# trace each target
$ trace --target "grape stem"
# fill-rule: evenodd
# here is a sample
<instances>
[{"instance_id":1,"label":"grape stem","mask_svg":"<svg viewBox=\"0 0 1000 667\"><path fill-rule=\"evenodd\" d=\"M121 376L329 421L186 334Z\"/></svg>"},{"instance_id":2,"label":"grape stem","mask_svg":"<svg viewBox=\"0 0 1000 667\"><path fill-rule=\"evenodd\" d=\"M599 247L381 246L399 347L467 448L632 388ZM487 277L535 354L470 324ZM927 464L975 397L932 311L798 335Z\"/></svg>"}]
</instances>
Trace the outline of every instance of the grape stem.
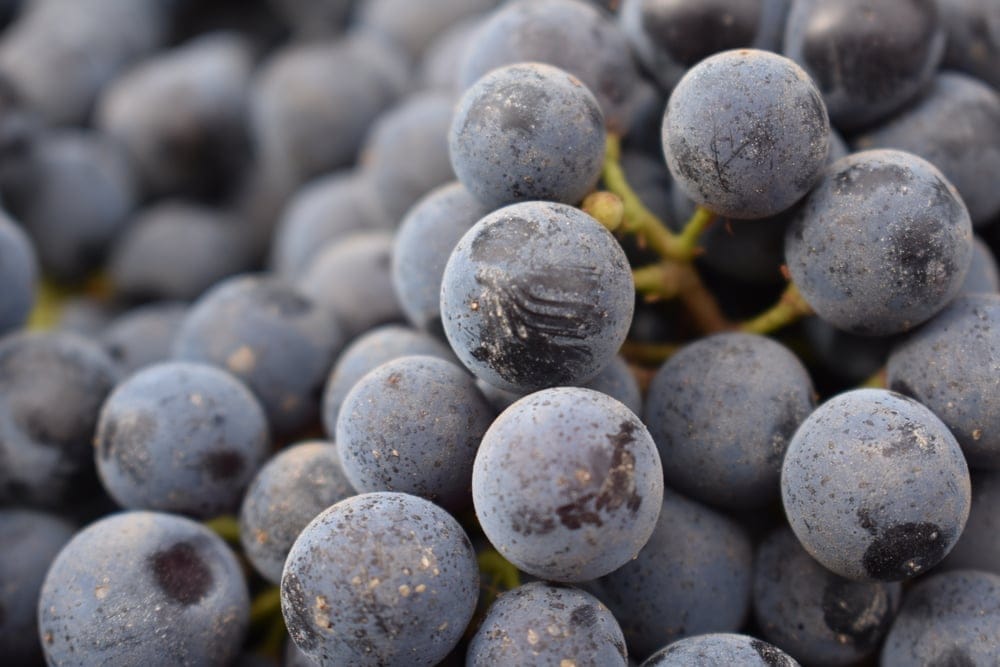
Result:
<instances>
[{"instance_id":1,"label":"grape stem","mask_svg":"<svg viewBox=\"0 0 1000 667\"><path fill-rule=\"evenodd\" d=\"M665 299L678 298L694 321L695 325L702 333L707 334L733 329L733 326L722 312L714 296L702 281L700 276L692 263L666 259L658 263L632 270L636 290L652 299Z\"/></svg>"},{"instance_id":2,"label":"grape stem","mask_svg":"<svg viewBox=\"0 0 1000 667\"><path fill-rule=\"evenodd\" d=\"M813 310L805 300L794 283L789 283L775 305L752 319L742 322L738 327L739 331L764 335L774 332L799 320L804 317L814 314Z\"/></svg>"},{"instance_id":3,"label":"grape stem","mask_svg":"<svg viewBox=\"0 0 1000 667\"><path fill-rule=\"evenodd\" d=\"M622 201L623 215L621 229L640 237L644 243L664 258L682 262L691 262L699 253L698 241L701 235L714 219L714 215L709 211L699 206L691 218L679 234L675 234L653 213L644 205L641 199L629 184L620 163L621 141L617 135L608 134L602 177L605 187Z\"/></svg>"},{"instance_id":4,"label":"grape stem","mask_svg":"<svg viewBox=\"0 0 1000 667\"><path fill-rule=\"evenodd\" d=\"M229 544L239 546L240 542L239 526L236 517L232 515L222 515L204 522L205 527L211 530Z\"/></svg>"},{"instance_id":5,"label":"grape stem","mask_svg":"<svg viewBox=\"0 0 1000 667\"><path fill-rule=\"evenodd\" d=\"M860 385L863 388L883 389L887 388L887 368L882 367Z\"/></svg>"},{"instance_id":6,"label":"grape stem","mask_svg":"<svg viewBox=\"0 0 1000 667\"><path fill-rule=\"evenodd\" d=\"M632 341L626 341L620 349L620 353L628 362L643 367L660 365L676 353L682 345L675 343L643 343Z\"/></svg>"}]
</instances>

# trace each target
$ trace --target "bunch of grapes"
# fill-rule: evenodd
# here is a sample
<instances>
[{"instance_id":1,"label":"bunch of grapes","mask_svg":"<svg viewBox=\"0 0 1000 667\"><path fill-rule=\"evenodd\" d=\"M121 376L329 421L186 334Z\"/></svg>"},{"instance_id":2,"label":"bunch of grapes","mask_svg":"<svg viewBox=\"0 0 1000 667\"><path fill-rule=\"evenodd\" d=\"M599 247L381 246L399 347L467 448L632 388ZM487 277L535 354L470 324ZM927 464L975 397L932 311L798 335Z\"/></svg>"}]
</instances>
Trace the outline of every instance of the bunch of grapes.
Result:
<instances>
[{"instance_id":1,"label":"bunch of grapes","mask_svg":"<svg viewBox=\"0 0 1000 667\"><path fill-rule=\"evenodd\" d=\"M441 666L995 666L1000 655L1000 220L1000 1L987 0L0 0L0 646L2 665Z\"/></svg>"}]
</instances>

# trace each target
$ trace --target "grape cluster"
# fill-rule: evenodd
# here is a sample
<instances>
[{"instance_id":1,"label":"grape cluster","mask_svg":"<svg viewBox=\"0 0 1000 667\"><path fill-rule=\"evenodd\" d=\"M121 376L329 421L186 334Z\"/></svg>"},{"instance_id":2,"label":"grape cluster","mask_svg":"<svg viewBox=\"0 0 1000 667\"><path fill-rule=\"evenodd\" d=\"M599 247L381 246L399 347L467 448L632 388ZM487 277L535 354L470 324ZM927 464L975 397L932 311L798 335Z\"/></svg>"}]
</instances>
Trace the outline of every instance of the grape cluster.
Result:
<instances>
[{"instance_id":1,"label":"grape cluster","mask_svg":"<svg viewBox=\"0 0 1000 667\"><path fill-rule=\"evenodd\" d=\"M996 666L1000 652L1000 48L999 0L0 0L0 664L14 667L123 665L211 667L498 666Z\"/></svg>"}]
</instances>

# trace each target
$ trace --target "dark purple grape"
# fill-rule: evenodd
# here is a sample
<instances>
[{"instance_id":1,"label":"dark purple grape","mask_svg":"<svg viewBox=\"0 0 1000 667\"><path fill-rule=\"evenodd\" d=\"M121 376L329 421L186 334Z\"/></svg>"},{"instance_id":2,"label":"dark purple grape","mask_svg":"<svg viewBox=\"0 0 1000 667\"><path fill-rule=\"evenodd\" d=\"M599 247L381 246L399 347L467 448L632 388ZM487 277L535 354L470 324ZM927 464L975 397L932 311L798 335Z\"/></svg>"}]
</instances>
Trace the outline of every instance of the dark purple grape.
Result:
<instances>
[{"instance_id":1,"label":"dark purple grape","mask_svg":"<svg viewBox=\"0 0 1000 667\"><path fill-rule=\"evenodd\" d=\"M23 230L0 211L0 284L4 287L0 295L0 336L20 328L27 320L35 299L35 284L38 277L37 259L31 242Z\"/></svg>"},{"instance_id":2,"label":"dark purple grape","mask_svg":"<svg viewBox=\"0 0 1000 667\"><path fill-rule=\"evenodd\" d=\"M972 495L969 517L964 530L956 545L942 563L942 569L972 569L988 571L1000 576L1000 471L973 471L971 475Z\"/></svg>"},{"instance_id":3,"label":"dark purple grape","mask_svg":"<svg viewBox=\"0 0 1000 667\"><path fill-rule=\"evenodd\" d=\"M138 307L121 314L109 323L100 334L101 343L108 354L119 366L125 374L130 374L152 364L166 361L171 358L173 341L188 311L188 306L182 302L164 301Z\"/></svg>"},{"instance_id":4,"label":"dark purple grape","mask_svg":"<svg viewBox=\"0 0 1000 667\"><path fill-rule=\"evenodd\" d=\"M799 663L778 648L768 643L747 635L719 633L701 635L684 639L669 645L642 663L641 667L716 667L722 665L728 665L744 667L798 667Z\"/></svg>"}]
</instances>

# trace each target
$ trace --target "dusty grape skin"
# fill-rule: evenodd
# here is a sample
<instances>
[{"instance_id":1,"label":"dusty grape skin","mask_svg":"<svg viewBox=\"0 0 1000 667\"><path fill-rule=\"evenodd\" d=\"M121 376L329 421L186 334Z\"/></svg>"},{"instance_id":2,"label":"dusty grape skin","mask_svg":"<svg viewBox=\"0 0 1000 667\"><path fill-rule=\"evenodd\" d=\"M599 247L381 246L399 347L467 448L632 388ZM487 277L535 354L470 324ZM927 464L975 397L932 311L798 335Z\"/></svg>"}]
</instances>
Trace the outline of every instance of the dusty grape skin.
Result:
<instances>
[{"instance_id":1,"label":"dusty grape skin","mask_svg":"<svg viewBox=\"0 0 1000 667\"><path fill-rule=\"evenodd\" d=\"M790 350L767 337L740 333L722 333L690 343L659 368L650 385L645 404L645 420L658 447L667 483L696 500L729 509L760 507L778 498L782 457L797 427L814 408L812 383L804 366Z\"/></svg>"},{"instance_id":2,"label":"dusty grape skin","mask_svg":"<svg viewBox=\"0 0 1000 667\"><path fill-rule=\"evenodd\" d=\"M262 408L248 388L235 377L214 366L173 361L154 365L133 375L116 387L102 407L94 442L97 469L106 490L124 508L172 512L207 519L236 510L247 485L268 454L270 442L268 424Z\"/></svg>"},{"instance_id":3,"label":"dusty grape skin","mask_svg":"<svg viewBox=\"0 0 1000 667\"><path fill-rule=\"evenodd\" d=\"M302 428L318 415L319 392L333 359L343 344L344 338L341 328L330 313L283 280L267 274L235 276L219 283L207 292L193 305L174 342L173 359L209 363L226 369L247 384L264 407L272 432L277 435L292 433Z\"/></svg>"},{"instance_id":4,"label":"dusty grape skin","mask_svg":"<svg viewBox=\"0 0 1000 667\"><path fill-rule=\"evenodd\" d=\"M493 212L476 223L457 244L445 268L441 293L441 312L445 334L462 363L482 380L508 391L525 392L548 386L583 384L595 376L617 352L626 337L634 309L634 286L626 255L614 237L590 216L570 206L546 202L521 202Z\"/></svg>"},{"instance_id":5,"label":"dusty grape skin","mask_svg":"<svg viewBox=\"0 0 1000 667\"><path fill-rule=\"evenodd\" d=\"M758 547L755 557L753 603L756 621L764 638L806 664L831 667L853 665L877 650L897 611L902 593L901 584L884 582L864 583L843 579L825 569L805 552L790 529L782 527L769 535Z\"/></svg>"},{"instance_id":6,"label":"dusty grape skin","mask_svg":"<svg viewBox=\"0 0 1000 667\"><path fill-rule=\"evenodd\" d=\"M0 653L10 665L33 665L42 663L42 652L37 625L38 597L45 575L51 563L62 548L73 536L75 528L64 520L46 513L14 508L3 508L0 512L0 533L3 537L3 548L0 553L0 618Z\"/></svg>"},{"instance_id":7,"label":"dusty grape skin","mask_svg":"<svg viewBox=\"0 0 1000 667\"><path fill-rule=\"evenodd\" d=\"M448 259L459 240L476 222L490 212L460 183L453 182L434 189L418 201L404 216L394 238L392 257L392 282L400 306L410 322L417 328L443 335L440 311L441 282Z\"/></svg>"},{"instance_id":8,"label":"dusty grape skin","mask_svg":"<svg viewBox=\"0 0 1000 667\"><path fill-rule=\"evenodd\" d=\"M955 546L941 564L941 569L973 569L987 571L1000 575L1000 498L1000 471L973 471L971 475L972 495L969 517L964 530Z\"/></svg>"},{"instance_id":9,"label":"dusty grape skin","mask_svg":"<svg viewBox=\"0 0 1000 667\"><path fill-rule=\"evenodd\" d=\"M970 466L976 468L1000 469L1000 294L966 294L955 299L933 319L894 346L888 360L886 381L889 387L926 405L944 422L958 441Z\"/></svg>"},{"instance_id":10,"label":"dusty grape skin","mask_svg":"<svg viewBox=\"0 0 1000 667\"><path fill-rule=\"evenodd\" d=\"M957 442L943 423L921 404L897 393L878 389L858 389L839 394L819 406L798 428L787 451L781 474L782 500L789 523L805 549L824 566L840 576L857 581L900 581L921 574L942 560L958 539L967 519L970 502L969 470Z\"/></svg>"},{"instance_id":11,"label":"dusty grape skin","mask_svg":"<svg viewBox=\"0 0 1000 667\"><path fill-rule=\"evenodd\" d=\"M825 107L818 90L803 70L788 58L761 50L743 49L718 53L692 67L671 93L663 120L662 141L667 163L676 185L683 189L693 200L719 215L740 219L754 219L772 216L790 207L811 189L821 174L828 155L830 128Z\"/></svg>"},{"instance_id":12,"label":"dusty grape skin","mask_svg":"<svg viewBox=\"0 0 1000 667\"><path fill-rule=\"evenodd\" d=\"M542 62L562 69L576 77L594 94L609 130L624 135L629 133L634 98L642 81L631 55L627 39L615 22L594 8L577 0L520 0L515 2L508 2L486 17L481 27L477 30L462 57L460 65L459 89L463 91L494 68L521 62Z\"/></svg>"},{"instance_id":13,"label":"dusty grape skin","mask_svg":"<svg viewBox=\"0 0 1000 667\"><path fill-rule=\"evenodd\" d=\"M47 574L38 603L39 631L48 664L84 667L99 664L138 664L156 666L226 667L238 656L247 629L250 603L245 580L236 557L219 537L197 522L169 514L133 511L113 514L81 530L59 553Z\"/></svg>"},{"instance_id":14,"label":"dusty grape skin","mask_svg":"<svg viewBox=\"0 0 1000 667\"><path fill-rule=\"evenodd\" d=\"M907 592L901 609L887 636L880 657L881 667L908 667L912 665L952 665L964 667L995 665L1000 637L1000 575L972 570L958 570L936 574L922 580Z\"/></svg>"},{"instance_id":15,"label":"dusty grape skin","mask_svg":"<svg viewBox=\"0 0 1000 667\"><path fill-rule=\"evenodd\" d=\"M588 593L572 587L540 582L532 582L503 593L491 606L469 645L465 663L467 667L519 667L529 664L560 664L571 663L579 667L626 667L626 648L621 629L609 610L597 599Z\"/></svg>"},{"instance_id":16,"label":"dusty grape skin","mask_svg":"<svg viewBox=\"0 0 1000 667\"><path fill-rule=\"evenodd\" d=\"M394 237L388 230L354 232L328 244L314 256L306 270L294 281L301 292L330 313L350 339L376 326L405 319L392 286L391 271L391 255Z\"/></svg>"},{"instance_id":17,"label":"dusty grape skin","mask_svg":"<svg viewBox=\"0 0 1000 667\"><path fill-rule=\"evenodd\" d=\"M518 63L491 70L467 89L458 102L449 134L449 150L453 169L459 181L490 210L525 200L549 200L576 205L596 186L603 163L606 138L603 115L594 96L577 78L558 68L540 63Z\"/></svg>"},{"instance_id":18,"label":"dusty grape skin","mask_svg":"<svg viewBox=\"0 0 1000 667\"><path fill-rule=\"evenodd\" d=\"M279 584L286 557L292 545L305 526L321 512L337 502L353 495L355 491L343 472L336 446L328 442L306 442L283 449L258 470L244 496L239 515L240 541L245 554L258 573L274 584Z\"/></svg>"},{"instance_id":19,"label":"dusty grape skin","mask_svg":"<svg viewBox=\"0 0 1000 667\"><path fill-rule=\"evenodd\" d=\"M608 574L633 558L652 535L661 506L663 490L661 464L651 437L637 417L622 404L597 391L573 387L560 387L536 392L514 403L495 420L481 442L473 469L472 488L476 514L487 537L501 555L525 572L551 581L580 582Z\"/></svg>"},{"instance_id":20,"label":"dusty grape skin","mask_svg":"<svg viewBox=\"0 0 1000 667\"><path fill-rule=\"evenodd\" d=\"M345 475L357 492L398 491L423 497L456 512L469 504L473 462L482 437L495 416L495 411L478 390L472 377L460 365L432 356L406 356L383 363L356 382L344 399L336 425L335 439Z\"/></svg>"},{"instance_id":21,"label":"dusty grape skin","mask_svg":"<svg viewBox=\"0 0 1000 667\"><path fill-rule=\"evenodd\" d=\"M786 264L801 294L820 317L840 329L861 335L887 335L911 329L939 312L959 291L972 258L972 228L968 213L956 190L933 165L914 155L888 148L851 154L832 164L798 209L785 237Z\"/></svg>"},{"instance_id":22,"label":"dusty grape skin","mask_svg":"<svg viewBox=\"0 0 1000 667\"><path fill-rule=\"evenodd\" d=\"M724 633L713 633L688 638L669 645L642 663L641 667L715 667L719 665L739 665L743 667L798 667L799 663L776 647L750 636Z\"/></svg>"},{"instance_id":23,"label":"dusty grape skin","mask_svg":"<svg viewBox=\"0 0 1000 667\"><path fill-rule=\"evenodd\" d=\"M609 606L621 625L631 654L643 659L666 644L688 636L709 632L734 632L743 625L750 607L753 559L753 547L745 530L730 518L706 506L686 498L668 489L664 493L662 508L653 534L635 558L609 574L584 586Z\"/></svg>"},{"instance_id":24,"label":"dusty grape skin","mask_svg":"<svg viewBox=\"0 0 1000 667\"><path fill-rule=\"evenodd\" d=\"M0 210L0 285L4 285L0 296L0 336L22 326L27 320L34 301L35 283L38 276L37 260L34 249L28 236Z\"/></svg>"},{"instance_id":25,"label":"dusty grape skin","mask_svg":"<svg viewBox=\"0 0 1000 667\"><path fill-rule=\"evenodd\" d=\"M320 666L433 665L445 657L460 639L475 609L479 579L475 553L463 529L447 512L428 501L407 494L382 492L350 497L325 510L303 530L288 555L281 582L281 607L290 635L298 647Z\"/></svg>"},{"instance_id":26,"label":"dusty grape skin","mask_svg":"<svg viewBox=\"0 0 1000 667\"><path fill-rule=\"evenodd\" d=\"M451 361L456 360L448 346L428 334L400 325L390 324L374 328L359 336L348 345L338 357L326 381L322 403L322 418L325 429L330 438L334 437L340 409L345 397L352 387L367 373L383 363L399 357L410 355L430 355Z\"/></svg>"},{"instance_id":27,"label":"dusty grape skin","mask_svg":"<svg viewBox=\"0 0 1000 667\"><path fill-rule=\"evenodd\" d=\"M119 372L115 364L96 343L74 334L54 332L19 332L0 338L0 457L5 461L0 470L0 502L50 508L60 508L87 495L96 484L92 441L101 405L119 379Z\"/></svg>"},{"instance_id":28,"label":"dusty grape skin","mask_svg":"<svg viewBox=\"0 0 1000 667\"><path fill-rule=\"evenodd\" d=\"M116 292L126 298L138 300L159 299L194 300L223 279L247 270L254 261L246 242L246 231L242 221L221 210L178 199L165 199L137 212L130 221L129 226L116 240L111 250L108 267Z\"/></svg>"},{"instance_id":29,"label":"dusty grape skin","mask_svg":"<svg viewBox=\"0 0 1000 667\"><path fill-rule=\"evenodd\" d=\"M988 226L1000 212L1000 189L996 188L994 176L1000 171L1000 92L970 76L948 71L937 74L924 93L914 103L879 125L854 138L852 143L856 150L887 148L903 150L922 157L937 167L949 182L955 186L968 210L973 226L977 228Z\"/></svg>"},{"instance_id":30,"label":"dusty grape skin","mask_svg":"<svg viewBox=\"0 0 1000 667\"><path fill-rule=\"evenodd\" d=\"M842 131L856 130L888 116L915 97L933 76L944 53L945 33L938 19L937 3L932 0L798 0L792 4L786 23L783 52L801 65L816 80L829 110L831 121Z\"/></svg>"},{"instance_id":31,"label":"dusty grape skin","mask_svg":"<svg viewBox=\"0 0 1000 667\"><path fill-rule=\"evenodd\" d=\"M1000 268L994 255L987 244L980 237L973 237L973 254L969 269L961 289L960 294L981 293L995 293L1000 292Z\"/></svg>"}]
</instances>

